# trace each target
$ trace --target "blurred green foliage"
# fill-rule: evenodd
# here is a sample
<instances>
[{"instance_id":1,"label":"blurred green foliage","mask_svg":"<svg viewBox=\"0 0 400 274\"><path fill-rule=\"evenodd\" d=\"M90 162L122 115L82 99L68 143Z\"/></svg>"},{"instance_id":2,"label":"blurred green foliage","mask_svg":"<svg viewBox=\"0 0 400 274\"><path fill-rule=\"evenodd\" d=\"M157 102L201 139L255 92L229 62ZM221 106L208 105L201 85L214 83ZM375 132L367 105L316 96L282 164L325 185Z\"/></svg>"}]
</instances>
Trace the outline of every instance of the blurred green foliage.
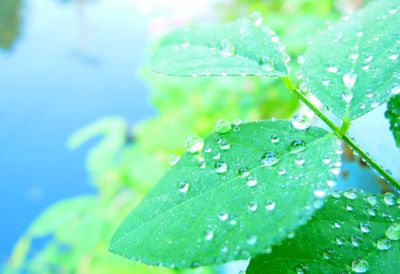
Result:
<instances>
[{"instance_id":1,"label":"blurred green foliage","mask_svg":"<svg viewBox=\"0 0 400 274\"><path fill-rule=\"evenodd\" d=\"M11 48L18 37L20 33L21 16L22 0L1 0L0 3L0 48L7 49Z\"/></svg>"},{"instance_id":2,"label":"blurred green foliage","mask_svg":"<svg viewBox=\"0 0 400 274\"><path fill-rule=\"evenodd\" d=\"M87 167L92 180L98 191L96 195L78 197L59 202L43 213L31 226L17 244L6 268L6 273L116 273L192 273L192 270L178 271L161 268L150 268L141 264L131 262L108 252L108 243L116 227L139 202L158 180L168 167L168 155L182 153L184 140L191 135L203 137L213 130L216 121L222 118L233 122L236 118L244 121L271 118L289 118L298 107L298 101L284 87L282 81L249 77L239 78L171 78L153 76L146 70L141 74L151 88L152 101L157 109L157 116L131 127L121 118L110 117L100 120L74 134L69 141L69 147L76 148L89 139L96 137L101 139L96 146L92 148L87 157ZM264 22L280 34L294 60L304 49L307 42L306 37L314 35L325 19L334 19L338 17L338 11L333 0L325 1L242 1L236 0L220 8L222 20L229 20L257 9L264 15ZM35 249L35 242L45 237L45 244L39 249ZM197 273L214 273L215 269L207 268L200 270L193 270Z\"/></svg>"}]
</instances>

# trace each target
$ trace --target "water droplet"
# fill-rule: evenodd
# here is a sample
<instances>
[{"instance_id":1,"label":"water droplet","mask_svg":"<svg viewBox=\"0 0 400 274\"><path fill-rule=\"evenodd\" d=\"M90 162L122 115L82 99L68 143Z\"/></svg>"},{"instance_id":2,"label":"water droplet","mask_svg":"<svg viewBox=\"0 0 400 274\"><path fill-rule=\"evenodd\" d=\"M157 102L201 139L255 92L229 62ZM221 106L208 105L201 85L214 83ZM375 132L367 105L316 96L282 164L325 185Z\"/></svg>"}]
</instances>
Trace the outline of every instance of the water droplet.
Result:
<instances>
[{"instance_id":1,"label":"water droplet","mask_svg":"<svg viewBox=\"0 0 400 274\"><path fill-rule=\"evenodd\" d=\"M395 241L400 240L400 223L392 223L388 228L385 233L386 237L391 240Z\"/></svg>"},{"instance_id":2,"label":"water droplet","mask_svg":"<svg viewBox=\"0 0 400 274\"><path fill-rule=\"evenodd\" d=\"M337 237L336 240L335 239L337 245L340 246L344 245L345 241L345 239L341 237Z\"/></svg>"},{"instance_id":3,"label":"water droplet","mask_svg":"<svg viewBox=\"0 0 400 274\"><path fill-rule=\"evenodd\" d=\"M187 193L189 189L190 185L188 182L182 181L178 183L178 186L179 192L183 193Z\"/></svg>"},{"instance_id":4,"label":"water droplet","mask_svg":"<svg viewBox=\"0 0 400 274\"><path fill-rule=\"evenodd\" d=\"M307 267L305 265L301 264L297 265L295 269L296 273L297 274L305 274L307 271Z\"/></svg>"},{"instance_id":5,"label":"water droplet","mask_svg":"<svg viewBox=\"0 0 400 274\"><path fill-rule=\"evenodd\" d=\"M323 160L322 160L324 164L330 164L332 160L329 156L325 156Z\"/></svg>"},{"instance_id":6,"label":"water droplet","mask_svg":"<svg viewBox=\"0 0 400 274\"><path fill-rule=\"evenodd\" d=\"M398 54L395 54L391 55L387 58L392 61L396 61L399 57L399 55Z\"/></svg>"},{"instance_id":7,"label":"water droplet","mask_svg":"<svg viewBox=\"0 0 400 274\"><path fill-rule=\"evenodd\" d=\"M400 94L400 85L398 84L397 84L393 86L391 90L391 94L394 95Z\"/></svg>"},{"instance_id":8,"label":"water droplet","mask_svg":"<svg viewBox=\"0 0 400 274\"><path fill-rule=\"evenodd\" d=\"M333 73L337 73L338 69L337 67L333 66L328 66L327 69L328 72Z\"/></svg>"},{"instance_id":9,"label":"water droplet","mask_svg":"<svg viewBox=\"0 0 400 274\"><path fill-rule=\"evenodd\" d=\"M217 133L224 134L229 132L230 130L231 132L232 127L230 123L226 121L221 119L222 120L218 120L215 126L215 130Z\"/></svg>"},{"instance_id":10,"label":"water droplet","mask_svg":"<svg viewBox=\"0 0 400 274\"><path fill-rule=\"evenodd\" d=\"M378 200L377 196L373 195L368 195L366 199L367 199L367 201L370 205L375 206L377 204Z\"/></svg>"},{"instance_id":11,"label":"water droplet","mask_svg":"<svg viewBox=\"0 0 400 274\"><path fill-rule=\"evenodd\" d=\"M214 152L213 157L214 160L219 160L221 156L222 155L218 152Z\"/></svg>"},{"instance_id":12,"label":"water droplet","mask_svg":"<svg viewBox=\"0 0 400 274\"><path fill-rule=\"evenodd\" d=\"M336 186L336 182L332 180L327 180L326 183L328 187L332 188Z\"/></svg>"},{"instance_id":13,"label":"water droplet","mask_svg":"<svg viewBox=\"0 0 400 274\"><path fill-rule=\"evenodd\" d=\"M352 206L348 205L345 206L347 207L345 207L347 211L353 211L354 208Z\"/></svg>"},{"instance_id":14,"label":"water droplet","mask_svg":"<svg viewBox=\"0 0 400 274\"><path fill-rule=\"evenodd\" d=\"M364 260L359 257L356 257L352 262L352 271L356 272L357 273L364 273L368 271L368 262Z\"/></svg>"},{"instance_id":15,"label":"water droplet","mask_svg":"<svg viewBox=\"0 0 400 274\"><path fill-rule=\"evenodd\" d=\"M238 172L239 176L243 178L249 176L250 174L250 172L248 168L246 167L242 167L244 168L239 168L237 172Z\"/></svg>"},{"instance_id":16,"label":"water droplet","mask_svg":"<svg viewBox=\"0 0 400 274\"><path fill-rule=\"evenodd\" d=\"M359 247L361 243L362 239L361 237L357 236L353 236L355 235L351 236L351 244L355 247Z\"/></svg>"},{"instance_id":17,"label":"water droplet","mask_svg":"<svg viewBox=\"0 0 400 274\"><path fill-rule=\"evenodd\" d=\"M305 161L305 158L301 156L299 156L293 161L299 166L300 166L304 165Z\"/></svg>"},{"instance_id":18,"label":"water droplet","mask_svg":"<svg viewBox=\"0 0 400 274\"><path fill-rule=\"evenodd\" d=\"M265 205L265 209L269 211L273 211L275 209L276 205L276 203L274 202L269 202Z\"/></svg>"},{"instance_id":19,"label":"water droplet","mask_svg":"<svg viewBox=\"0 0 400 274\"><path fill-rule=\"evenodd\" d=\"M221 249L222 254L223 253L226 253L228 251L228 247L227 246L223 246Z\"/></svg>"},{"instance_id":20,"label":"water droplet","mask_svg":"<svg viewBox=\"0 0 400 274\"><path fill-rule=\"evenodd\" d=\"M373 62L371 61L375 58L372 56L373 55L369 56L365 59L366 64L367 63Z\"/></svg>"},{"instance_id":21,"label":"water droplet","mask_svg":"<svg viewBox=\"0 0 400 274\"><path fill-rule=\"evenodd\" d=\"M222 174L226 172L227 170L227 164L224 162L219 161L215 163L214 168L215 172L216 172L220 174Z\"/></svg>"},{"instance_id":22,"label":"water droplet","mask_svg":"<svg viewBox=\"0 0 400 274\"><path fill-rule=\"evenodd\" d=\"M255 235L250 235L247 239L247 243L250 245L255 245L257 242L257 236Z\"/></svg>"},{"instance_id":23,"label":"water droplet","mask_svg":"<svg viewBox=\"0 0 400 274\"><path fill-rule=\"evenodd\" d=\"M348 189L342 194L348 199L353 200L357 198L357 191L355 189L351 188L349 189Z\"/></svg>"},{"instance_id":24,"label":"water droplet","mask_svg":"<svg viewBox=\"0 0 400 274\"><path fill-rule=\"evenodd\" d=\"M343 92L342 91L341 96L344 102L348 104L352 101L353 97L353 92L350 90L348 90Z\"/></svg>"},{"instance_id":25,"label":"water droplet","mask_svg":"<svg viewBox=\"0 0 400 274\"><path fill-rule=\"evenodd\" d=\"M235 46L228 40L225 39L220 42L220 55L223 57L233 57L231 56L235 55Z\"/></svg>"},{"instance_id":26,"label":"water droplet","mask_svg":"<svg viewBox=\"0 0 400 274\"><path fill-rule=\"evenodd\" d=\"M383 195L383 200L386 205L391 206L395 205L396 203L396 197L393 193L389 192L388 192Z\"/></svg>"},{"instance_id":27,"label":"water droplet","mask_svg":"<svg viewBox=\"0 0 400 274\"><path fill-rule=\"evenodd\" d=\"M300 130L304 130L310 127L310 119L305 115L300 113L295 115L294 115L291 122L292 122L292 124L295 128Z\"/></svg>"},{"instance_id":28,"label":"water droplet","mask_svg":"<svg viewBox=\"0 0 400 274\"><path fill-rule=\"evenodd\" d=\"M282 175L286 174L286 169L282 167L278 169L278 174L282 176Z\"/></svg>"},{"instance_id":29,"label":"water droplet","mask_svg":"<svg viewBox=\"0 0 400 274\"><path fill-rule=\"evenodd\" d=\"M302 140L298 139L293 141L292 141L290 145L290 152L293 153L297 153L301 152L305 150L306 146L305 142Z\"/></svg>"},{"instance_id":30,"label":"water droplet","mask_svg":"<svg viewBox=\"0 0 400 274\"><path fill-rule=\"evenodd\" d=\"M263 22L263 18L261 14L262 13L257 12L253 12L252 17L251 15L252 19L252 20L255 26L257 27L261 26Z\"/></svg>"},{"instance_id":31,"label":"water droplet","mask_svg":"<svg viewBox=\"0 0 400 274\"><path fill-rule=\"evenodd\" d=\"M330 85L330 81L328 80L324 80L321 82L323 86L327 86L326 87Z\"/></svg>"},{"instance_id":32,"label":"water droplet","mask_svg":"<svg viewBox=\"0 0 400 274\"><path fill-rule=\"evenodd\" d=\"M335 167L331 169L330 172L335 175L339 175L340 173L340 168L336 167Z\"/></svg>"},{"instance_id":33,"label":"water droplet","mask_svg":"<svg viewBox=\"0 0 400 274\"><path fill-rule=\"evenodd\" d=\"M381 238L376 241L376 247L380 250L387 250L391 248L391 244L390 240L385 238Z\"/></svg>"},{"instance_id":34,"label":"water droplet","mask_svg":"<svg viewBox=\"0 0 400 274\"><path fill-rule=\"evenodd\" d=\"M218 142L219 144L219 146L221 150L229 150L231 146L229 141L227 140L222 139Z\"/></svg>"},{"instance_id":35,"label":"water droplet","mask_svg":"<svg viewBox=\"0 0 400 274\"><path fill-rule=\"evenodd\" d=\"M274 66L273 61L270 57L266 56L264 56L259 59L259 62L258 62L262 69L268 72L270 72L274 70Z\"/></svg>"},{"instance_id":36,"label":"water droplet","mask_svg":"<svg viewBox=\"0 0 400 274\"><path fill-rule=\"evenodd\" d=\"M332 258L333 252L332 250L326 249L322 252L322 257L326 260L330 260Z\"/></svg>"},{"instance_id":37,"label":"water droplet","mask_svg":"<svg viewBox=\"0 0 400 274\"><path fill-rule=\"evenodd\" d=\"M347 88L352 89L354 86L357 80L357 75L351 72L344 74L342 79L344 84Z\"/></svg>"},{"instance_id":38,"label":"water droplet","mask_svg":"<svg viewBox=\"0 0 400 274\"><path fill-rule=\"evenodd\" d=\"M304 64L305 60L304 56L300 55L297 57L297 60L298 64L301 64L299 65Z\"/></svg>"},{"instance_id":39,"label":"water droplet","mask_svg":"<svg viewBox=\"0 0 400 274\"><path fill-rule=\"evenodd\" d=\"M335 227L333 228L338 228L336 229L341 228L341 223L339 222L335 222L333 226Z\"/></svg>"},{"instance_id":40,"label":"water droplet","mask_svg":"<svg viewBox=\"0 0 400 274\"><path fill-rule=\"evenodd\" d=\"M368 208L367 211L368 214L372 217L376 216L377 214L377 210L374 208Z\"/></svg>"},{"instance_id":41,"label":"water droplet","mask_svg":"<svg viewBox=\"0 0 400 274\"><path fill-rule=\"evenodd\" d=\"M271 151L269 151L264 154L261 161L264 166L268 167L272 166L276 164L280 161L280 157L275 153Z\"/></svg>"},{"instance_id":42,"label":"water droplet","mask_svg":"<svg viewBox=\"0 0 400 274\"><path fill-rule=\"evenodd\" d=\"M185 42L181 44L181 46L183 49L187 49L190 45L190 42L189 41L185 41Z\"/></svg>"},{"instance_id":43,"label":"water droplet","mask_svg":"<svg viewBox=\"0 0 400 274\"><path fill-rule=\"evenodd\" d=\"M191 136L186 139L185 144L186 151L190 153L195 153L199 152L203 149L204 145L204 143L203 139L200 138L195 136Z\"/></svg>"},{"instance_id":44,"label":"water droplet","mask_svg":"<svg viewBox=\"0 0 400 274\"><path fill-rule=\"evenodd\" d=\"M222 211L220 212L219 212L218 216L221 221L225 221L229 218L229 214L227 212L223 211Z\"/></svg>"},{"instance_id":45,"label":"water droplet","mask_svg":"<svg viewBox=\"0 0 400 274\"><path fill-rule=\"evenodd\" d=\"M276 135L272 135L270 139L271 142L274 143L278 143L280 140L279 136Z\"/></svg>"},{"instance_id":46,"label":"water droplet","mask_svg":"<svg viewBox=\"0 0 400 274\"><path fill-rule=\"evenodd\" d=\"M180 156L173 154L174 155L170 155L168 158L168 162L171 166L175 166L179 161L180 160Z\"/></svg>"},{"instance_id":47,"label":"water droplet","mask_svg":"<svg viewBox=\"0 0 400 274\"><path fill-rule=\"evenodd\" d=\"M258 206L259 205L255 202L249 202L247 206L249 210L249 211L253 212L257 210Z\"/></svg>"},{"instance_id":48,"label":"water droplet","mask_svg":"<svg viewBox=\"0 0 400 274\"><path fill-rule=\"evenodd\" d=\"M324 190L316 190L313 192L315 197L320 198L322 198L326 196L326 191Z\"/></svg>"},{"instance_id":49,"label":"water droplet","mask_svg":"<svg viewBox=\"0 0 400 274\"><path fill-rule=\"evenodd\" d=\"M211 230L207 230L209 229L205 230L204 234L205 240L210 241L214 238L214 232Z\"/></svg>"},{"instance_id":50,"label":"water droplet","mask_svg":"<svg viewBox=\"0 0 400 274\"><path fill-rule=\"evenodd\" d=\"M371 225L368 223L360 223L360 228L361 232L365 233L369 233L371 230Z\"/></svg>"},{"instance_id":51,"label":"water droplet","mask_svg":"<svg viewBox=\"0 0 400 274\"><path fill-rule=\"evenodd\" d=\"M255 187L257 184L257 179L255 177L251 176L249 176L247 180L246 185L249 187Z\"/></svg>"}]
</instances>

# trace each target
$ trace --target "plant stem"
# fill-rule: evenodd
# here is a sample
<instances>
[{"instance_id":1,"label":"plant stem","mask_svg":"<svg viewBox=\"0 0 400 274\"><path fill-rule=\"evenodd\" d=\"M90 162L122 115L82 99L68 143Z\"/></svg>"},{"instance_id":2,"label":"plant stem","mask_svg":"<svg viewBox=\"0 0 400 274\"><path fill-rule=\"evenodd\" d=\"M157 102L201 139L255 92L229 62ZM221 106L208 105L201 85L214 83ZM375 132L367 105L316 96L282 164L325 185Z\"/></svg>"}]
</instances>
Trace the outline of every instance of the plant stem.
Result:
<instances>
[{"instance_id":1,"label":"plant stem","mask_svg":"<svg viewBox=\"0 0 400 274\"><path fill-rule=\"evenodd\" d=\"M292 82L288 76L282 78L288 89L292 92L306 105L327 125L333 130L334 134L340 138L355 152L366 162L372 167L385 179L395 188L400 191L400 184L390 173L385 170L374 160L355 143L346 133L349 126L349 121L340 128L335 125L332 121L311 102L306 98L303 94Z\"/></svg>"}]
</instances>

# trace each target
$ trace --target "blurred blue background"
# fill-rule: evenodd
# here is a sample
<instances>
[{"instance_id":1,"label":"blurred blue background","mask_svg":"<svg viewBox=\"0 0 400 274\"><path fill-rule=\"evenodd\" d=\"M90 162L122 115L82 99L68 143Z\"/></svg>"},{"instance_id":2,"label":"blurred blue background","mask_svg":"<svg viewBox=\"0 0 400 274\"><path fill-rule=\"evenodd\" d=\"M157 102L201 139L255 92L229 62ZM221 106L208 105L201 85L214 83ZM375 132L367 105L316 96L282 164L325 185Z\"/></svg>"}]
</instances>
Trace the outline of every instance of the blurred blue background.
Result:
<instances>
[{"instance_id":1,"label":"blurred blue background","mask_svg":"<svg viewBox=\"0 0 400 274\"><path fill-rule=\"evenodd\" d=\"M19 237L35 217L50 204L66 197L93 192L85 166L85 149L71 152L66 147L67 138L79 128L103 116L120 115L133 122L150 115L152 110L147 97L147 89L137 77L138 66L144 62L147 37L144 22L136 13L135 7L127 1L60 1L40 0L34 1L0 0L3 10L0 26L7 16L15 20L15 29L2 34L11 38L0 49L0 214L2 218L0 229L0 255L3 261Z\"/></svg>"}]
</instances>

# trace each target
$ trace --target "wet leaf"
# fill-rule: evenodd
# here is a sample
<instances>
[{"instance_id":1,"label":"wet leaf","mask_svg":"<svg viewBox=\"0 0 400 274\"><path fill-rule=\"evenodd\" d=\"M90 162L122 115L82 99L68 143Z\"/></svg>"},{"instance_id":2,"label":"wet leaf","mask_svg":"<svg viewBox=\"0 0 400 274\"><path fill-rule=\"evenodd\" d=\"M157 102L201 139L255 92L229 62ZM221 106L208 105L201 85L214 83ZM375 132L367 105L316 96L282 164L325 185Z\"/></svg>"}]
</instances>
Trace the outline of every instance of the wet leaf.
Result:
<instances>
[{"instance_id":1,"label":"wet leaf","mask_svg":"<svg viewBox=\"0 0 400 274\"><path fill-rule=\"evenodd\" d=\"M336 138L323 129L312 127L302 130L295 128L287 121L273 121L256 122L233 126L221 121L215 126L218 132L207 137L204 142L200 139L194 137L188 140L187 149L193 153L186 152L177 164L171 168L139 206L125 221L112 238L111 247L112 252L149 264L180 268L224 262L240 259L245 259L260 253L267 248L283 239L300 225L304 224L318 207L322 205L324 197L332 185L340 166L339 157L335 151L337 147Z\"/></svg>"},{"instance_id":2,"label":"wet leaf","mask_svg":"<svg viewBox=\"0 0 400 274\"><path fill-rule=\"evenodd\" d=\"M304 62L302 66L303 79L309 90L323 103L331 108L333 112L337 117L354 119L370 111L381 104L389 100L391 96L400 92L400 66L399 62L400 46L400 7L398 1L390 0L373 1L367 7L344 19L318 35L310 46L304 57Z\"/></svg>"},{"instance_id":3,"label":"wet leaf","mask_svg":"<svg viewBox=\"0 0 400 274\"><path fill-rule=\"evenodd\" d=\"M370 195L351 189L343 193L337 193L328 198L323 208L317 211L312 220L306 225L297 230L294 238L286 240L279 246L273 248L272 253L258 256L252 260L246 273L250 274L255 273L259 274L266 273L288 273L288 270L294 273L383 273L381 272L397 274L400 267L399 257L400 253L400 217L399 200L392 192L384 195Z\"/></svg>"},{"instance_id":4,"label":"wet leaf","mask_svg":"<svg viewBox=\"0 0 400 274\"><path fill-rule=\"evenodd\" d=\"M400 95L399 95L392 97L390 101L388 103L388 109L386 113L385 114L386 118L389 120L390 126L390 130L391 130L397 146L400 148Z\"/></svg>"},{"instance_id":5,"label":"wet leaf","mask_svg":"<svg viewBox=\"0 0 400 274\"><path fill-rule=\"evenodd\" d=\"M219 25L211 25L199 26L188 29L177 31L164 38L161 42L160 46L152 60L152 67L155 72L175 76L220 76L224 75L237 76L251 75L264 76L280 76L288 74L284 59L286 58L278 37L270 30L264 26L257 26L249 20L242 19L230 23Z\"/></svg>"}]
</instances>

